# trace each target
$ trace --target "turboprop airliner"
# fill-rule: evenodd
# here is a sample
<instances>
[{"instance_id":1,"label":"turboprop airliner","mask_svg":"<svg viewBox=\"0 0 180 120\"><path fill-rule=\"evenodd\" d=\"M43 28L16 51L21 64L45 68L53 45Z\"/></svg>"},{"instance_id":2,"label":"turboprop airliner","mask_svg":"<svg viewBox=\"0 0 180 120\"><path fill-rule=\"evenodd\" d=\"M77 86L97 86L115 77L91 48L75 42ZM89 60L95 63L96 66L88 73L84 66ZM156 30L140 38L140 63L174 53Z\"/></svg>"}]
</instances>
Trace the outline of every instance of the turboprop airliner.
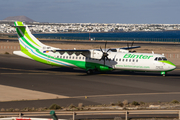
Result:
<instances>
[{"instance_id":1,"label":"turboprop airliner","mask_svg":"<svg viewBox=\"0 0 180 120\"><path fill-rule=\"evenodd\" d=\"M173 71L176 67L173 63L167 60L165 56L160 54L146 53L135 53L134 51L130 51L130 49L138 48L141 46L129 46L122 48L118 48L106 49L106 42L105 45L105 49L99 48L101 49L95 49L79 50L73 49L75 50L64 50L46 45L42 43L36 38L31 33L27 25L20 21L15 21L17 22L14 22L16 29L20 45L21 51L16 51L12 52L16 55L17 55L37 61L43 63L53 66L79 68L87 70L87 74L91 74L95 71L104 71L121 70L136 71L153 72L157 72L161 73L161 75L165 76L168 71Z\"/></svg>"}]
</instances>

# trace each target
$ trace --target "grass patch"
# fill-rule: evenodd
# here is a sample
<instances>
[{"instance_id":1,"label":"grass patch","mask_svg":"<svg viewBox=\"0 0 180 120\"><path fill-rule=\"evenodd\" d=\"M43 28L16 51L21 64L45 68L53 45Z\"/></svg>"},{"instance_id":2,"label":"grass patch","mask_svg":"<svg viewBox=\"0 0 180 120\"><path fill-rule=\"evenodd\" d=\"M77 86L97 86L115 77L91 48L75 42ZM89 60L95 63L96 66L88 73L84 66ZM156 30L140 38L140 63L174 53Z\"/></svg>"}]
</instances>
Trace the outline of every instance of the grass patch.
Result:
<instances>
[{"instance_id":1,"label":"grass patch","mask_svg":"<svg viewBox=\"0 0 180 120\"><path fill-rule=\"evenodd\" d=\"M138 102L134 101L130 104L132 105L136 105L134 106L140 105Z\"/></svg>"},{"instance_id":2,"label":"grass patch","mask_svg":"<svg viewBox=\"0 0 180 120\"><path fill-rule=\"evenodd\" d=\"M4 54L11 54L9 52L5 52Z\"/></svg>"},{"instance_id":3,"label":"grass patch","mask_svg":"<svg viewBox=\"0 0 180 120\"><path fill-rule=\"evenodd\" d=\"M56 104L52 104L49 108L49 109L54 110L61 109L61 107L60 106Z\"/></svg>"},{"instance_id":4,"label":"grass patch","mask_svg":"<svg viewBox=\"0 0 180 120\"><path fill-rule=\"evenodd\" d=\"M180 102L176 100L172 100L171 103L176 104L178 104Z\"/></svg>"}]
</instances>

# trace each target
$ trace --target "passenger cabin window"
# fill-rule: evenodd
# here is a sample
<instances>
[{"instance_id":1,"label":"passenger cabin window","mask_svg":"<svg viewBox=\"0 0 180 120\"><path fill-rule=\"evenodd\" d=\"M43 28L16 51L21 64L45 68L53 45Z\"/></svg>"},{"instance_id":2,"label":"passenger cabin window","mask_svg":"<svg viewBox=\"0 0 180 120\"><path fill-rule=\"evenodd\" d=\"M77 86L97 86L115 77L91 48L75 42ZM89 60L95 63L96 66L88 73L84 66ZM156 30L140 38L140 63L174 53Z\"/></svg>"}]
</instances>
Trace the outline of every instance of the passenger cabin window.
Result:
<instances>
[{"instance_id":1,"label":"passenger cabin window","mask_svg":"<svg viewBox=\"0 0 180 120\"><path fill-rule=\"evenodd\" d=\"M118 60L121 61L121 59Z\"/></svg>"}]
</instances>

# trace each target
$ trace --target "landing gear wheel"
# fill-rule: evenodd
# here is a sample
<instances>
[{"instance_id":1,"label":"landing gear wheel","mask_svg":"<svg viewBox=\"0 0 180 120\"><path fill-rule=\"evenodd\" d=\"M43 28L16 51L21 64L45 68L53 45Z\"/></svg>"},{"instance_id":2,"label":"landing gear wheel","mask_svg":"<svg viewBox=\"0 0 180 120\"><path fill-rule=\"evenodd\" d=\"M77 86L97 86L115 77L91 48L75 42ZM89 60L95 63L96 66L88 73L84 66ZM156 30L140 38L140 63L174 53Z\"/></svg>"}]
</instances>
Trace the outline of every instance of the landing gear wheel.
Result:
<instances>
[{"instance_id":1,"label":"landing gear wheel","mask_svg":"<svg viewBox=\"0 0 180 120\"><path fill-rule=\"evenodd\" d=\"M87 70L87 73L88 75L93 74L93 70L92 69L88 69L90 70Z\"/></svg>"},{"instance_id":2,"label":"landing gear wheel","mask_svg":"<svg viewBox=\"0 0 180 120\"><path fill-rule=\"evenodd\" d=\"M161 74L161 76L162 74L164 78L166 76L166 72L162 71Z\"/></svg>"}]
</instances>

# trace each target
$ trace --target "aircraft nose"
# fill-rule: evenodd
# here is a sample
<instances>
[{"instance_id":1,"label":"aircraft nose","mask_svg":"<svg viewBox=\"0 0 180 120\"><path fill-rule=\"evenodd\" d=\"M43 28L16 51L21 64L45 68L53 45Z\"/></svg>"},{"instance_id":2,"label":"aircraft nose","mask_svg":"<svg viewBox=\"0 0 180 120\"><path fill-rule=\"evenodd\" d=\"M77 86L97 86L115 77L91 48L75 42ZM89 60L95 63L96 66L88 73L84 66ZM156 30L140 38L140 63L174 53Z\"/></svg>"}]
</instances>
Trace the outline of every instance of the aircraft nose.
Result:
<instances>
[{"instance_id":1,"label":"aircraft nose","mask_svg":"<svg viewBox=\"0 0 180 120\"><path fill-rule=\"evenodd\" d=\"M176 67L175 65L169 65L169 69L173 70L177 68Z\"/></svg>"},{"instance_id":2,"label":"aircraft nose","mask_svg":"<svg viewBox=\"0 0 180 120\"><path fill-rule=\"evenodd\" d=\"M172 66L173 69L176 69L176 66Z\"/></svg>"}]
</instances>

